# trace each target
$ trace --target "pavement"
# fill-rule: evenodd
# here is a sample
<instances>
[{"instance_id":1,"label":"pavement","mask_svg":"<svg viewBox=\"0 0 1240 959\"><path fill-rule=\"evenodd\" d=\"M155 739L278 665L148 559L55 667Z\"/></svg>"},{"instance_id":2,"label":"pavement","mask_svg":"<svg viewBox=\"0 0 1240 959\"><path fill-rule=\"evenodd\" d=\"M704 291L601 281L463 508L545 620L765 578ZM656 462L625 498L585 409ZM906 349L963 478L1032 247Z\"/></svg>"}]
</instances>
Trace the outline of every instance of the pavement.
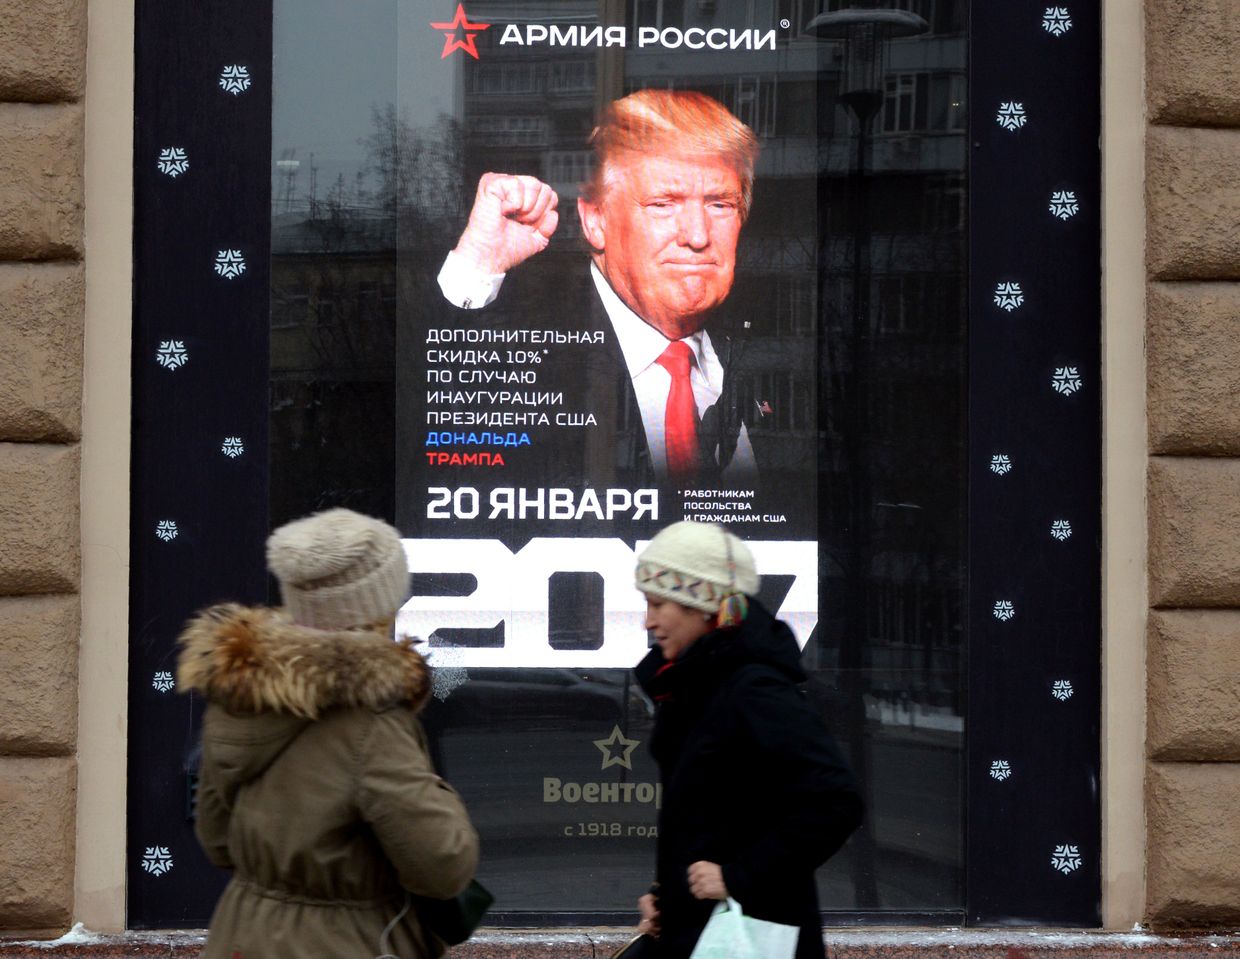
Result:
<instances>
[{"instance_id":1,"label":"pavement","mask_svg":"<svg viewBox=\"0 0 1240 959\"><path fill-rule=\"evenodd\" d=\"M1240 933L1187 935L1050 930L868 929L827 929L824 935L830 959L1075 959L1240 959ZM70 934L51 942L0 940L0 959L116 959L120 957L159 957L163 959L195 959L205 943L204 931L146 931L111 935L95 934L77 927ZM474 939L448 952L447 959L606 959L632 936L632 930L600 928L592 929L481 929Z\"/></svg>"}]
</instances>

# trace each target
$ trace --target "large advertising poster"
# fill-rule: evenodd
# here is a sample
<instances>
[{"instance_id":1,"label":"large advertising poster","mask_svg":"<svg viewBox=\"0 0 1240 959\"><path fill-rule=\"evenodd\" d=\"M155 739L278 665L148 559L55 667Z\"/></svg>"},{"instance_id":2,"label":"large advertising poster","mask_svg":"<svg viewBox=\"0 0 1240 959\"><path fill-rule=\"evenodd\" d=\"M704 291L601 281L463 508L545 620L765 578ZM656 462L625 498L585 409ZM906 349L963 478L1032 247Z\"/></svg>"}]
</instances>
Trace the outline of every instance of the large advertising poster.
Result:
<instances>
[{"instance_id":1,"label":"large advertising poster","mask_svg":"<svg viewBox=\"0 0 1240 959\"><path fill-rule=\"evenodd\" d=\"M276 4L272 206L271 525L335 504L391 519L401 529L415 588L395 627L424 641L436 693L422 716L437 769L462 793L483 839L482 880L495 892L502 921L535 922L566 915L625 923L650 880L660 791L648 744L655 708L633 684L631 669L648 651L643 596L633 587L637 554L661 527L684 518L721 524L748 541L761 575L760 602L790 624L801 645L807 696L839 739L867 792L868 824L818 875L825 910L961 916L965 467L965 0L881 4L651 0L377 0L282 0Z\"/></svg>"},{"instance_id":2,"label":"large advertising poster","mask_svg":"<svg viewBox=\"0 0 1240 959\"><path fill-rule=\"evenodd\" d=\"M402 172L418 190L400 227L396 389L396 510L419 592L399 614L398 631L426 638L441 694L426 718L443 772L464 791L488 849L484 875L507 911L584 910L626 916L652 871L659 789L647 742L653 714L628 672L648 650L644 600L634 587L635 556L661 527L684 518L727 525L750 543L763 576L763 599L807 642L818 619L815 282L818 223L813 150L794 158L772 142L778 79L796 75L812 103L817 60L812 48L791 57L771 19L729 4L709 16L668 4L557 2L401 5L399 114L408 125ZM802 118L805 147L814 143L812 111Z\"/></svg>"},{"instance_id":3,"label":"large advertising poster","mask_svg":"<svg viewBox=\"0 0 1240 959\"><path fill-rule=\"evenodd\" d=\"M644 607L632 584L636 551L661 527L680 518L725 524L751 542L770 589L764 597L806 641L817 619L815 317L811 306L817 242L813 154L796 159L759 139L773 129L777 74L798 70L813 84L812 50L798 62L777 44L779 30L740 12L697 25L661 26L658 9L608 17L596 2L521 4L476 3L406 35L410 56L451 86L457 121L442 128L451 156L440 173L453 183L438 196L437 245L413 236L405 260L413 278L398 379L397 514L417 573L472 576L473 590L422 598L402 612L400 628L430 638L438 663L471 667L629 667L645 653Z\"/></svg>"}]
</instances>

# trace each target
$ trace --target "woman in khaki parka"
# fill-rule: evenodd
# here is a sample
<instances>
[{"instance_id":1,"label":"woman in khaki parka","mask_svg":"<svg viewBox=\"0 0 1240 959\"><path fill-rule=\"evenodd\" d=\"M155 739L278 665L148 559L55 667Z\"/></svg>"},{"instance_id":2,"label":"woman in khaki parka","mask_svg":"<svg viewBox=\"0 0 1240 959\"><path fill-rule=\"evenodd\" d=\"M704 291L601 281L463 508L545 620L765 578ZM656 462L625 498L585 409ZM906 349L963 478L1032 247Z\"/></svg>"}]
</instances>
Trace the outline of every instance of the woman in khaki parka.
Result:
<instances>
[{"instance_id":1,"label":"woman in khaki parka","mask_svg":"<svg viewBox=\"0 0 1240 959\"><path fill-rule=\"evenodd\" d=\"M408 592L407 563L398 533L385 523L337 508L276 529L268 541L268 566L280 582L284 609L248 608L232 604L205 609L188 624L179 641L178 686L206 697L196 833L211 862L233 873L212 917L204 959L368 959L386 953L404 959L429 959L444 952L444 945L421 926L408 894L444 899L460 893L475 873L478 839L459 796L433 770L417 713L429 694L429 669L410 641L392 641L392 618Z\"/></svg>"}]
</instances>

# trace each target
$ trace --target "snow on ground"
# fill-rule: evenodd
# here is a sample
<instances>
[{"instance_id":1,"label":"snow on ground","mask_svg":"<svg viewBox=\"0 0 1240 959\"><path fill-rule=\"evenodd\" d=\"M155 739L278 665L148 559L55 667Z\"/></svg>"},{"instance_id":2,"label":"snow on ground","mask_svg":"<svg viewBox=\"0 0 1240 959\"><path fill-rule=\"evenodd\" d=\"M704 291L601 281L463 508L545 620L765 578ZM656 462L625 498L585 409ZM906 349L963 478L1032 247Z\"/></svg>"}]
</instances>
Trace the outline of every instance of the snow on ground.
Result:
<instances>
[{"instance_id":1,"label":"snow on ground","mask_svg":"<svg viewBox=\"0 0 1240 959\"><path fill-rule=\"evenodd\" d=\"M74 924L70 930L58 939L46 941L42 940L26 941L22 943L43 948L51 948L64 945L89 944L100 941L100 936L87 929L83 923L79 922Z\"/></svg>"}]
</instances>

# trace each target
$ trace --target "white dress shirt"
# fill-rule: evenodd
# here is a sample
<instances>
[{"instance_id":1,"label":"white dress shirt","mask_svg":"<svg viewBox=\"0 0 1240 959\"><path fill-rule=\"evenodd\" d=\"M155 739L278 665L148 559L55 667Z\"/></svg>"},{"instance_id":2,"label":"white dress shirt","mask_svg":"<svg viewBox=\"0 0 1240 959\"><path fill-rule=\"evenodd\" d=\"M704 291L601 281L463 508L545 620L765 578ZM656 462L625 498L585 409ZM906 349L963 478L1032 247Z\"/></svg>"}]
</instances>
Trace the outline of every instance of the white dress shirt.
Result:
<instances>
[{"instance_id":1,"label":"white dress shirt","mask_svg":"<svg viewBox=\"0 0 1240 959\"><path fill-rule=\"evenodd\" d=\"M672 377L657 361L672 341L633 312L612 289L596 266L591 264L591 275L624 357L640 412L654 470L658 476L666 476L665 410ZM451 251L437 278L445 298L455 306L468 309L480 309L490 304L498 295L505 275L485 275ZM700 419L721 396L723 381L723 369L707 332L700 330L683 340L691 349L693 356L690 379ZM723 475L724 480L734 474L739 478L752 475L755 470L753 453L746 427L742 422L735 452Z\"/></svg>"}]
</instances>

